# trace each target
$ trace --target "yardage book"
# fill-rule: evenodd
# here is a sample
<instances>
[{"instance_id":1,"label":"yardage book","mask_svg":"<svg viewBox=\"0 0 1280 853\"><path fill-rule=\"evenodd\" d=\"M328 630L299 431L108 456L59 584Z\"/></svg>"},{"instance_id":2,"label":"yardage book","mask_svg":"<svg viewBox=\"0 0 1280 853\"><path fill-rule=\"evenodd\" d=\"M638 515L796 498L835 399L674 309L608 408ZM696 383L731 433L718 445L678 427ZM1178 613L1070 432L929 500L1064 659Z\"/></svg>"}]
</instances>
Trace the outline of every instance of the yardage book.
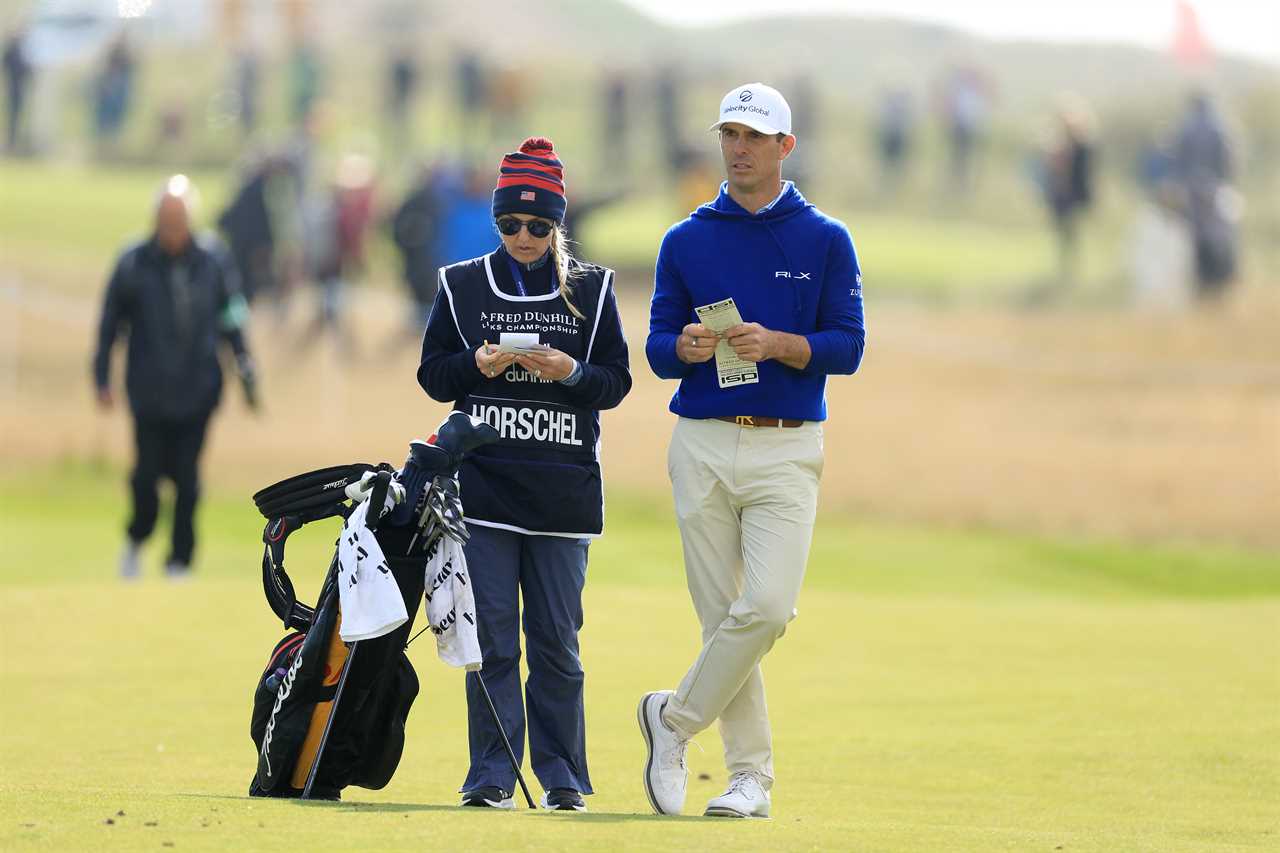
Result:
<instances>
[{"instance_id":1,"label":"yardage book","mask_svg":"<svg viewBox=\"0 0 1280 853\"><path fill-rule=\"evenodd\" d=\"M525 354L533 354L541 351L545 348L541 345L538 333L514 333L502 332L496 350L502 353Z\"/></svg>"},{"instance_id":2,"label":"yardage book","mask_svg":"<svg viewBox=\"0 0 1280 853\"><path fill-rule=\"evenodd\" d=\"M715 359L719 388L735 387L759 382L758 366L754 363L741 359L724 338L717 341L715 352ZM743 322L734 300L730 298L695 308L699 320L703 325L719 334L730 328Z\"/></svg>"}]
</instances>

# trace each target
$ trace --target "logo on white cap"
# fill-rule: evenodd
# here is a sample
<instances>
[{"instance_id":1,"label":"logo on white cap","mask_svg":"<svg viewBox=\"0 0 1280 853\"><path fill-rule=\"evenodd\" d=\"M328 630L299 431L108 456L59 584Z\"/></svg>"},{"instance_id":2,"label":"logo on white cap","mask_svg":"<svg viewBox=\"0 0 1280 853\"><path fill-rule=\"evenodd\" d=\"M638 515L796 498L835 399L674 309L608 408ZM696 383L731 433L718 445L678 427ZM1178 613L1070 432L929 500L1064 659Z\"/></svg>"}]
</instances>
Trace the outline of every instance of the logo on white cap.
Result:
<instances>
[{"instance_id":1,"label":"logo on white cap","mask_svg":"<svg viewBox=\"0 0 1280 853\"><path fill-rule=\"evenodd\" d=\"M725 95L720 105L719 120L709 128L716 131L725 123L741 123L764 134L791 133L791 110L786 100L776 89L757 82L737 87Z\"/></svg>"}]
</instances>

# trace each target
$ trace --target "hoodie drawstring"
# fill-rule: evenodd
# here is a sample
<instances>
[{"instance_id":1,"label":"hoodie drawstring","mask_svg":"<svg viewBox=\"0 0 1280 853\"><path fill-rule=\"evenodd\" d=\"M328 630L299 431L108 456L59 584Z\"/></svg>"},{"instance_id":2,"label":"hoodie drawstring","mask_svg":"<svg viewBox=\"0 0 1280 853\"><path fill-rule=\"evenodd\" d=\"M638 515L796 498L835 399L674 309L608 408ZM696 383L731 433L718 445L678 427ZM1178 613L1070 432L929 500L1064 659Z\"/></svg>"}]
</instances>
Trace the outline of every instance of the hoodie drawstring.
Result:
<instances>
[{"instance_id":1,"label":"hoodie drawstring","mask_svg":"<svg viewBox=\"0 0 1280 853\"><path fill-rule=\"evenodd\" d=\"M783 257L788 273L794 272L792 263L780 239L770 225L770 216L774 211L769 211L762 215L758 215L744 209L734 201L728 193L727 181L721 183L718 195L714 201L700 206L691 214L692 218L706 217L723 220L757 222L764 226ZM784 203L787 208L777 219L781 220L812 206L800 194L792 182L785 182L784 191L779 198L788 200ZM794 278L788 276L792 288L794 313L799 316L803 313L804 307L799 286Z\"/></svg>"}]
</instances>

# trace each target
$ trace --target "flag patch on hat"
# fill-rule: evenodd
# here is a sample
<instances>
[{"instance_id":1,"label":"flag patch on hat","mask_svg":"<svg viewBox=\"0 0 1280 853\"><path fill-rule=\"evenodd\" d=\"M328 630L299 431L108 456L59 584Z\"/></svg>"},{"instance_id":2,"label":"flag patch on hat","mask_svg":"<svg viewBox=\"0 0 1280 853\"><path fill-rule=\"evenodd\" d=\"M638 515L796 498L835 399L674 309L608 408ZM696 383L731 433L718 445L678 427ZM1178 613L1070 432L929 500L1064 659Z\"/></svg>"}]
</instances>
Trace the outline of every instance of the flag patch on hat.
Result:
<instances>
[{"instance_id":1,"label":"flag patch on hat","mask_svg":"<svg viewBox=\"0 0 1280 853\"><path fill-rule=\"evenodd\" d=\"M521 201L532 201L536 199L536 195L535 191L526 190L521 192L520 197Z\"/></svg>"}]
</instances>

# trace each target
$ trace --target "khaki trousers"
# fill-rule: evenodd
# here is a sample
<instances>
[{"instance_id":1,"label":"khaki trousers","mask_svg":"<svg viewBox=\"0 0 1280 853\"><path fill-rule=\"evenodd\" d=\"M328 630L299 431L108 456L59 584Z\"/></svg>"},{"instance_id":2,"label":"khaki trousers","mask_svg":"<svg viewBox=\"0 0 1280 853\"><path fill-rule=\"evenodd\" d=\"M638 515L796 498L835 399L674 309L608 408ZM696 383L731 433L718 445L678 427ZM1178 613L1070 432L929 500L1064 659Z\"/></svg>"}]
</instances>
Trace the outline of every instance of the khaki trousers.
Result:
<instances>
[{"instance_id":1,"label":"khaki trousers","mask_svg":"<svg viewBox=\"0 0 1280 853\"><path fill-rule=\"evenodd\" d=\"M681 534L688 586L702 629L703 648L667 706L664 719L678 733L690 738L718 720L729 772L755 771L771 785L773 774L771 735L760 663L793 617L811 542L823 456L821 423L809 421L797 428L742 427L722 421L680 418L673 433L668 461L677 518Z\"/></svg>"}]
</instances>

